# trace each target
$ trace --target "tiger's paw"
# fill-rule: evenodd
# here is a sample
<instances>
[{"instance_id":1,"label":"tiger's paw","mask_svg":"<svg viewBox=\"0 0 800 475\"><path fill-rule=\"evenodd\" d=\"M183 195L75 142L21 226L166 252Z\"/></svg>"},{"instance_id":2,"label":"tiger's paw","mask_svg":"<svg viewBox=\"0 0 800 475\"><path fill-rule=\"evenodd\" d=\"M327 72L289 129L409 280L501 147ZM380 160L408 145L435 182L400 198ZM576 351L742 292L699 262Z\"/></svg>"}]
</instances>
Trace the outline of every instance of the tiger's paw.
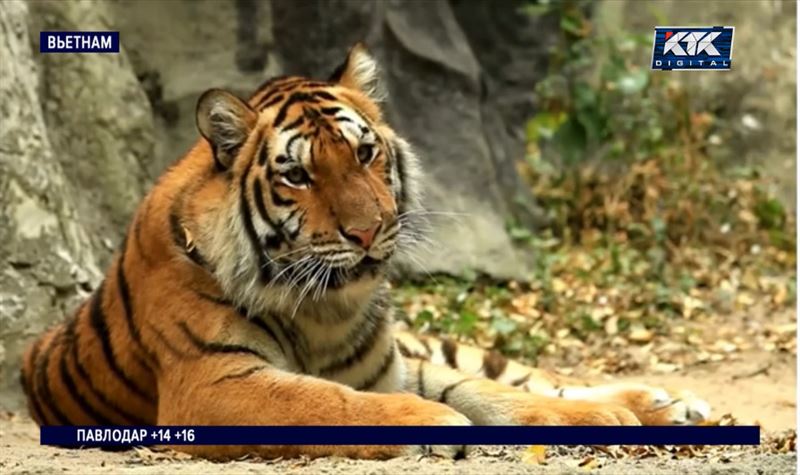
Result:
<instances>
[{"instance_id":1,"label":"tiger's paw","mask_svg":"<svg viewBox=\"0 0 800 475\"><path fill-rule=\"evenodd\" d=\"M641 408L636 408L635 412L644 425L696 425L708 420L711 410L710 405L705 401L699 398L689 391L683 391L672 393L660 388L647 388L631 394L627 398L641 401Z\"/></svg>"},{"instance_id":2,"label":"tiger's paw","mask_svg":"<svg viewBox=\"0 0 800 475\"><path fill-rule=\"evenodd\" d=\"M408 447L407 454L422 457L433 457L458 460L466 457L469 452L469 446L463 445L418 445ZM452 414L437 418L435 421L425 421L425 425L452 426L464 426L471 425L470 420L465 416L455 411Z\"/></svg>"},{"instance_id":3,"label":"tiger's paw","mask_svg":"<svg viewBox=\"0 0 800 475\"><path fill-rule=\"evenodd\" d=\"M468 426L473 424L467 416L442 403L425 400L415 395L407 394L392 394L390 395L376 395L383 403L383 417L380 423L404 426ZM413 445L402 447L399 455L427 457L437 457L451 459L460 459L466 457L470 447L462 445Z\"/></svg>"},{"instance_id":4,"label":"tiger's paw","mask_svg":"<svg viewBox=\"0 0 800 475\"><path fill-rule=\"evenodd\" d=\"M710 405L689 391L670 392L662 388L636 383L619 383L581 388L568 388L562 391L562 397L571 400L585 400L600 401L620 405L629 409L633 412L643 425L696 425L708 419L711 411Z\"/></svg>"},{"instance_id":5,"label":"tiger's paw","mask_svg":"<svg viewBox=\"0 0 800 475\"><path fill-rule=\"evenodd\" d=\"M463 459L468 455L469 447L465 445L422 445L412 447L412 454L424 457L436 457L450 459ZM471 421L464 415L447 407L450 412L439 417L435 420L433 425L444 426L465 426L472 425Z\"/></svg>"}]
</instances>

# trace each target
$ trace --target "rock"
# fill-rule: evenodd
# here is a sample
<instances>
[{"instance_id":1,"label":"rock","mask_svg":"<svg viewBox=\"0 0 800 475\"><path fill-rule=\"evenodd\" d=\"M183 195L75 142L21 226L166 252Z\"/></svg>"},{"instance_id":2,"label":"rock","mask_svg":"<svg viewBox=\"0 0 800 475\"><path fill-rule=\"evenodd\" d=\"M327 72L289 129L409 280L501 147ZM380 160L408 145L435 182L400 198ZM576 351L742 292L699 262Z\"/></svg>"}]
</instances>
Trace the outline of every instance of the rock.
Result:
<instances>
[{"instance_id":1,"label":"rock","mask_svg":"<svg viewBox=\"0 0 800 475\"><path fill-rule=\"evenodd\" d=\"M156 149L152 161L146 165L149 176L158 176L169 164L183 156L199 137L195 123L195 108L198 97L209 88L216 87L224 88L245 97L259 86L266 78L280 74L279 65L267 45L271 40L270 3L250 1L223 2L211 1L109 2L108 9L114 28L120 31L121 43L128 53L135 75L139 80L152 107L156 128Z\"/></svg>"},{"instance_id":2,"label":"rock","mask_svg":"<svg viewBox=\"0 0 800 475\"><path fill-rule=\"evenodd\" d=\"M85 216L100 216L96 221L101 235L120 237L124 234L130 216L153 178L147 171L153 156L154 138L152 110L123 50L120 55L98 54L50 54L37 56L42 70L49 73L42 77L43 87L40 99L56 106L44 116L50 141L59 152L55 157L61 164L68 180L83 190L77 203ZM59 1L32 2L32 30L105 30L112 21L103 3L72 3ZM33 34L34 46L38 50L38 35Z\"/></svg>"},{"instance_id":3,"label":"rock","mask_svg":"<svg viewBox=\"0 0 800 475\"><path fill-rule=\"evenodd\" d=\"M120 242L131 213L152 178L142 168L152 156L153 140L152 116L148 102L124 55L39 55L34 53L40 29L71 30L107 29L108 20L101 5L84 2L7 2L0 3L0 151L0 260L3 264L0 277L0 407L17 408L21 399L18 382L20 356L29 339L73 312L77 304L98 284L111 253L103 241Z\"/></svg>"}]
</instances>

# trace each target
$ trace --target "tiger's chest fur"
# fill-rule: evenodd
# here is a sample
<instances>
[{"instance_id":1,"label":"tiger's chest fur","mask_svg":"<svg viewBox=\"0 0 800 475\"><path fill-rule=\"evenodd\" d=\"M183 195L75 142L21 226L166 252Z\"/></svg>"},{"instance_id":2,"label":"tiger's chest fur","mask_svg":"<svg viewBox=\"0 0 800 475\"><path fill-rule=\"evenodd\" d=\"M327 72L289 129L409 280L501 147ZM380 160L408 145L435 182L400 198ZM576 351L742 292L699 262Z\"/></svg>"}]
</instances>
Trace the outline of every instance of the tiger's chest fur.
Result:
<instances>
[{"instance_id":1,"label":"tiger's chest fur","mask_svg":"<svg viewBox=\"0 0 800 475\"><path fill-rule=\"evenodd\" d=\"M268 354L276 366L289 372L314 376L341 383L356 389L377 392L396 392L404 387L405 369L393 336L394 323L388 290L383 282L376 279L361 283L344 294L323 296L318 300L308 300L297 308L271 308L252 313L246 323L236 322L225 331L224 339L231 344L246 344ZM251 324L255 322L258 331Z\"/></svg>"}]
</instances>

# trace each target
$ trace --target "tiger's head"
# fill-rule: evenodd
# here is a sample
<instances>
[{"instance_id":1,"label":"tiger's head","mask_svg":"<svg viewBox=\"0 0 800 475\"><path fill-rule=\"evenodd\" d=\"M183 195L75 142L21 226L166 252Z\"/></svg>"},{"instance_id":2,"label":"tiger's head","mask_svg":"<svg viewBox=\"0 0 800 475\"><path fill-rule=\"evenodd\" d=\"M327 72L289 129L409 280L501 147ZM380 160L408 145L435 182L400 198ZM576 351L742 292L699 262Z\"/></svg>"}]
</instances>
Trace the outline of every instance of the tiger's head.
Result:
<instances>
[{"instance_id":1,"label":"tiger's head","mask_svg":"<svg viewBox=\"0 0 800 475\"><path fill-rule=\"evenodd\" d=\"M419 209L417 189L417 161L408 143L396 134L384 120L379 104L383 94L376 62L361 45L356 45L328 82L298 77L285 77L269 80L247 102L221 89L211 89L200 97L197 107L197 126L212 152L216 173L227 176L229 195L210 236L215 273L227 291L245 301L254 298L269 298L264 292L280 288L297 293L294 298L315 297L376 279L399 246L415 240L416 232L412 225L415 210Z\"/></svg>"}]
</instances>

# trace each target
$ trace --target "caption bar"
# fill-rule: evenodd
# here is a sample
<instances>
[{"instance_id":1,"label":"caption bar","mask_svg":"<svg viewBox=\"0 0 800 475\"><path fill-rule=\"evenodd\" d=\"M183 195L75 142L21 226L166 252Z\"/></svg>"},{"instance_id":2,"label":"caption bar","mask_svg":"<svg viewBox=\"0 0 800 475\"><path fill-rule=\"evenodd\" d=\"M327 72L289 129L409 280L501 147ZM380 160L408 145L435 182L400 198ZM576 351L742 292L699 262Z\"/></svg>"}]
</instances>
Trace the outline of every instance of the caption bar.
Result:
<instances>
[{"instance_id":1,"label":"caption bar","mask_svg":"<svg viewBox=\"0 0 800 475\"><path fill-rule=\"evenodd\" d=\"M113 31L107 31L103 32L95 31L74 32L56 31L42 31L40 34L40 53L120 53L120 36L119 32Z\"/></svg>"},{"instance_id":2,"label":"caption bar","mask_svg":"<svg viewBox=\"0 0 800 475\"><path fill-rule=\"evenodd\" d=\"M608 427L468 426L464 427L418 426L114 426L42 426L39 441L44 445L97 447L102 446L199 445L475 445L759 445L760 428L756 426L688 426Z\"/></svg>"}]
</instances>

